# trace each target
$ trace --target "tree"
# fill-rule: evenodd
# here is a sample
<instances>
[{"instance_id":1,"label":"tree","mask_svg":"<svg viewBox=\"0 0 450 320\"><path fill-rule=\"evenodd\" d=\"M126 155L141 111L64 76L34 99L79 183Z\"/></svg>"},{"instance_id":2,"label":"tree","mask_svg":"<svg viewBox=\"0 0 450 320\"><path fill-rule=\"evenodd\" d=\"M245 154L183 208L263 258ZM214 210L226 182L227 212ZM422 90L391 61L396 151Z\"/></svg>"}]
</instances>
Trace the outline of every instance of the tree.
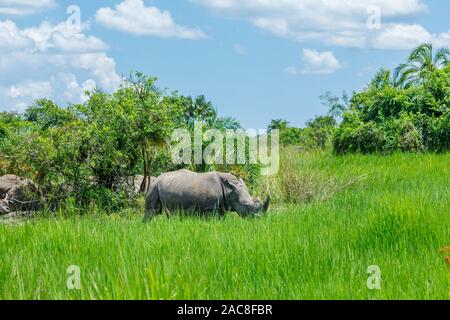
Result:
<instances>
[{"instance_id":1,"label":"tree","mask_svg":"<svg viewBox=\"0 0 450 320\"><path fill-rule=\"evenodd\" d=\"M267 130L269 133L274 130L280 130L280 131L288 128L289 126L289 122L285 120L281 119L275 119L271 121L271 122L268 126Z\"/></svg>"},{"instance_id":2,"label":"tree","mask_svg":"<svg viewBox=\"0 0 450 320\"><path fill-rule=\"evenodd\" d=\"M181 125L188 128L193 129L196 122L200 122L204 124L213 120L217 118L217 112L212 102L208 101L204 95L200 95L194 99L189 96L187 97L183 96L179 97L179 102L180 100L182 106Z\"/></svg>"},{"instance_id":3,"label":"tree","mask_svg":"<svg viewBox=\"0 0 450 320\"><path fill-rule=\"evenodd\" d=\"M444 67L437 67L439 59L432 57L433 63L429 63L432 56L431 46L423 47L422 58L428 61L423 68L418 66L417 81L410 81L406 87L395 86L390 71L382 69L376 75L370 84L362 92L356 93L352 96L350 106L344 114L343 120L334 135L334 152L339 153L357 152L368 153L380 152L387 153L398 151L407 152L421 152L425 151L442 152L449 150L450 132L450 64ZM417 49L410 56L419 56Z\"/></svg>"},{"instance_id":4,"label":"tree","mask_svg":"<svg viewBox=\"0 0 450 320\"><path fill-rule=\"evenodd\" d=\"M387 69L381 68L376 74L372 81L371 80L370 87L371 87L379 90L388 87L395 87L395 79L393 79L391 71Z\"/></svg>"},{"instance_id":5,"label":"tree","mask_svg":"<svg viewBox=\"0 0 450 320\"><path fill-rule=\"evenodd\" d=\"M72 107L70 106L65 109L60 107L52 101L48 99L43 98L35 101L31 106L27 108L24 114L24 119L27 121L32 122L36 124L40 130L44 131L51 128L59 127L76 119L76 116Z\"/></svg>"},{"instance_id":6,"label":"tree","mask_svg":"<svg viewBox=\"0 0 450 320\"><path fill-rule=\"evenodd\" d=\"M165 93L156 86L156 78L145 75L137 71L129 77L122 88L114 95L120 105L125 105L129 112L132 110L128 117L129 119L130 133L137 146L139 147L143 162L144 178L141 187L141 191L147 190L152 172L152 166L159 149L164 147L170 135L175 127L174 119L178 119L181 109L177 99L166 96ZM205 99L201 99L197 102L206 110L210 110L208 104L204 103Z\"/></svg>"},{"instance_id":7,"label":"tree","mask_svg":"<svg viewBox=\"0 0 450 320\"><path fill-rule=\"evenodd\" d=\"M302 139L303 129L290 126L288 121L281 119L273 119L266 129L269 135L275 130L279 130L280 143L285 146L290 145L301 145Z\"/></svg>"},{"instance_id":8,"label":"tree","mask_svg":"<svg viewBox=\"0 0 450 320\"><path fill-rule=\"evenodd\" d=\"M329 111L328 112L329 115L336 119L338 119L342 118L343 113L347 110L349 102L349 98L346 92L344 91L341 98L332 94L331 92L327 92L321 95L319 98L324 106L328 107Z\"/></svg>"},{"instance_id":9,"label":"tree","mask_svg":"<svg viewBox=\"0 0 450 320\"><path fill-rule=\"evenodd\" d=\"M181 118L179 121L180 126L193 130L196 123L201 123L204 127L222 130L229 129L235 130L243 128L237 119L231 117L219 117L217 111L212 102L208 101L204 95L200 95L194 99L190 96L186 97L185 96L177 97L182 109L181 114Z\"/></svg>"},{"instance_id":10,"label":"tree","mask_svg":"<svg viewBox=\"0 0 450 320\"><path fill-rule=\"evenodd\" d=\"M325 148L331 141L334 131L337 125L336 120L331 116L317 116L315 119L311 120L306 123L306 127L304 135L308 137L311 142L312 139L312 143L311 147Z\"/></svg>"},{"instance_id":11,"label":"tree","mask_svg":"<svg viewBox=\"0 0 450 320\"><path fill-rule=\"evenodd\" d=\"M412 51L408 58L407 62L400 65L394 70L394 77L396 86L401 87L408 87L422 83L437 69L444 67L450 62L450 50L446 48L440 48L434 56L433 45L431 44L423 44Z\"/></svg>"},{"instance_id":12,"label":"tree","mask_svg":"<svg viewBox=\"0 0 450 320\"><path fill-rule=\"evenodd\" d=\"M208 126L211 128L222 130L235 130L242 129L242 127L240 123L237 119L233 117L228 116L226 117L216 117L212 119L208 122Z\"/></svg>"}]
</instances>

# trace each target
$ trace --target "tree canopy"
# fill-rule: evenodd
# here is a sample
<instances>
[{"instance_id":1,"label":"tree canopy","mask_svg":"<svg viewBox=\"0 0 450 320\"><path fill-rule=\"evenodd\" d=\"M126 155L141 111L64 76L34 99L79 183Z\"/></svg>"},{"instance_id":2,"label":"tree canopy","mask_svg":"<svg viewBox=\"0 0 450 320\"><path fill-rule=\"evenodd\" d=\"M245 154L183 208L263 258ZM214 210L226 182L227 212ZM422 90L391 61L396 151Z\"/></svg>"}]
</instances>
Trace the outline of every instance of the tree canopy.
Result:
<instances>
[{"instance_id":1,"label":"tree canopy","mask_svg":"<svg viewBox=\"0 0 450 320\"><path fill-rule=\"evenodd\" d=\"M395 69L393 73L385 69L380 70L366 89L353 95L343 115L343 120L334 137L334 149L336 153L360 152L365 153L380 152L385 153L397 151L418 152L428 151L437 152L444 152L450 149L450 75L449 52L445 49L441 49L433 56L433 45L425 44L416 49L411 53L407 62Z\"/></svg>"}]
</instances>

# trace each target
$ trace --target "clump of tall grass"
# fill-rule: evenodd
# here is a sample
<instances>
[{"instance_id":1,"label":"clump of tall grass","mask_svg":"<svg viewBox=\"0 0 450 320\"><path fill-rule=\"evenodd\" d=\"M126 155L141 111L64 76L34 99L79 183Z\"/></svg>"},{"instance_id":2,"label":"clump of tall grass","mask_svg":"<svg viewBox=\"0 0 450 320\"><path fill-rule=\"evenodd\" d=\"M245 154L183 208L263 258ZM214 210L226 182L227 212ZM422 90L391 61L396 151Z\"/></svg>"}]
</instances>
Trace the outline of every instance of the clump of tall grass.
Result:
<instances>
[{"instance_id":1,"label":"clump of tall grass","mask_svg":"<svg viewBox=\"0 0 450 320\"><path fill-rule=\"evenodd\" d=\"M316 201L325 201L331 198L341 191L359 184L365 179L367 175L362 173L361 168L346 168L344 172L337 173L333 171L328 172L314 167L316 159L321 156L322 151L304 153L299 155L300 149L296 148L288 148L281 152L280 167L278 174L268 177L263 180L261 193L265 195L269 193L275 205L292 204L307 204Z\"/></svg>"}]
</instances>

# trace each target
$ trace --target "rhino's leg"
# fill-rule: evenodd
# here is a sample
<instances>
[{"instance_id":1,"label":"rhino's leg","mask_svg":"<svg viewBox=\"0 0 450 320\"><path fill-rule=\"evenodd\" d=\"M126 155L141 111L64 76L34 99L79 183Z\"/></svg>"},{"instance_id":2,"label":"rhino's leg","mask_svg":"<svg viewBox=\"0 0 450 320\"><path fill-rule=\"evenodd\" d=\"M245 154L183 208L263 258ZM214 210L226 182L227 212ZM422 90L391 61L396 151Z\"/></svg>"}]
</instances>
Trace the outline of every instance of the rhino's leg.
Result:
<instances>
[{"instance_id":1,"label":"rhino's leg","mask_svg":"<svg viewBox=\"0 0 450 320\"><path fill-rule=\"evenodd\" d=\"M146 222L150 219L162 213L162 208L161 201L159 195L158 189L154 186L152 186L146 198L144 222Z\"/></svg>"}]
</instances>

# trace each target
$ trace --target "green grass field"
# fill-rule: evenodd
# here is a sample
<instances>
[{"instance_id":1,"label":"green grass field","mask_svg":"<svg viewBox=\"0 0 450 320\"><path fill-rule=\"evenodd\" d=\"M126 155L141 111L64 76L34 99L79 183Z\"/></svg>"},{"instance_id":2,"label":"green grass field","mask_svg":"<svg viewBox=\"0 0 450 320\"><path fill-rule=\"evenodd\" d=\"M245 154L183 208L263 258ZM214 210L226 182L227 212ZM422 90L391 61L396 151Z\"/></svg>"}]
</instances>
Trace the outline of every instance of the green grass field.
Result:
<instances>
[{"instance_id":1,"label":"green grass field","mask_svg":"<svg viewBox=\"0 0 450 320\"><path fill-rule=\"evenodd\" d=\"M450 294L449 273L439 249L450 244L450 155L426 155L398 154L390 156L365 156L359 155L336 157L326 153L307 153L299 156L291 152L286 155L290 170L303 177L293 191L312 194L307 200L295 205L282 204L277 194L273 195L276 202L268 214L260 219L242 219L231 213L225 219L173 218L160 217L147 224L142 223L143 212L129 210L123 213L110 215L94 213L80 217L36 219L32 221L11 221L0 224L0 299L448 299ZM67 267L77 264L81 270L81 290L70 290L66 288ZM369 290L367 286L367 268L372 265L379 265L381 272L381 290ZM273 181L269 180L263 188L276 193Z\"/></svg>"}]
</instances>

